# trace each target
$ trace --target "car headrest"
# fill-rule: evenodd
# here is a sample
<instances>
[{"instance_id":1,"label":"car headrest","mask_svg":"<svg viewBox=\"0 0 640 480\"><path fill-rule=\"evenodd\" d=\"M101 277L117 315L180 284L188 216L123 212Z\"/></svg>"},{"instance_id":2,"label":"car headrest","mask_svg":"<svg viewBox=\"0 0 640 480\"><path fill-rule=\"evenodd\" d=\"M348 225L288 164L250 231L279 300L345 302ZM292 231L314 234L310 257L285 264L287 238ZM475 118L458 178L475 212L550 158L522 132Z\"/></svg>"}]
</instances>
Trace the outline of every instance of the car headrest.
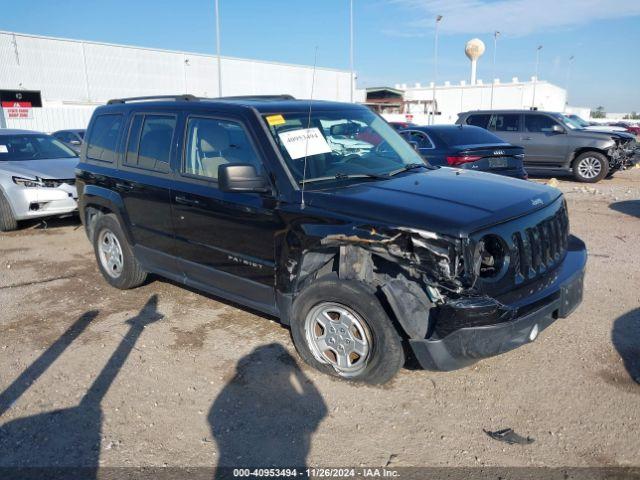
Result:
<instances>
[{"instance_id":1,"label":"car headrest","mask_svg":"<svg viewBox=\"0 0 640 480\"><path fill-rule=\"evenodd\" d=\"M228 134L224 128L211 122L202 122L198 128L199 146L200 150L204 153L220 152L229 148L230 143Z\"/></svg>"}]
</instances>

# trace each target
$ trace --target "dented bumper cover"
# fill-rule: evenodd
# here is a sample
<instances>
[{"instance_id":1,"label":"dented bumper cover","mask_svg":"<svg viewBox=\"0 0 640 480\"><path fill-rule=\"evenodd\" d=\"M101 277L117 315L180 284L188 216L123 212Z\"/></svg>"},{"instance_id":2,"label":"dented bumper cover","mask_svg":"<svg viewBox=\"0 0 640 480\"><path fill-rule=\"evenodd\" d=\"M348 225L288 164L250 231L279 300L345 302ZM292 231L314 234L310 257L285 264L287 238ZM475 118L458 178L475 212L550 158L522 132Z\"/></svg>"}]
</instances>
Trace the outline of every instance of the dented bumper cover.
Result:
<instances>
[{"instance_id":1,"label":"dented bumper cover","mask_svg":"<svg viewBox=\"0 0 640 480\"><path fill-rule=\"evenodd\" d=\"M438 308L445 308L447 312L442 312L449 320L446 324L455 326L439 336L437 332L432 332L424 339L409 339L410 345L418 361L423 368L437 370L452 370L464 367L484 358L500 354L535 340L537 333L543 330L556 320L567 316L582 302L583 282L587 256L586 248L583 242L575 237L571 237L566 257L558 267L552 281L542 289L513 303L503 303L500 298L492 299L488 297L469 299L449 303Z\"/></svg>"}]
</instances>

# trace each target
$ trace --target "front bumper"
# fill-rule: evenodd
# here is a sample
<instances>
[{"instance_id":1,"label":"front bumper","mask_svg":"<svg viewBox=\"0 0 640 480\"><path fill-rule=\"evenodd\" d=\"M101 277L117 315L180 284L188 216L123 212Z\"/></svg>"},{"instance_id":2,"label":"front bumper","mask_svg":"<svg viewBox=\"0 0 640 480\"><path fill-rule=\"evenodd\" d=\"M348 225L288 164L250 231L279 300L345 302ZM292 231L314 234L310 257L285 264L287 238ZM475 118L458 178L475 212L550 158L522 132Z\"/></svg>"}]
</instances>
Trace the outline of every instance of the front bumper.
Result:
<instances>
[{"instance_id":1,"label":"front bumper","mask_svg":"<svg viewBox=\"0 0 640 480\"><path fill-rule=\"evenodd\" d=\"M566 257L547 286L529 297L512 304L499 304L500 318L508 320L493 324L459 328L441 338L410 339L410 345L417 360L423 368L433 370L453 370L470 365L481 359L503 353L535 340L537 333L542 331L557 319L566 317L582 302L584 273L586 265L587 255L585 244L575 237L571 237ZM451 313L460 317L473 315L468 305L459 307ZM485 304L485 310L477 313L487 313Z\"/></svg>"},{"instance_id":2,"label":"front bumper","mask_svg":"<svg viewBox=\"0 0 640 480\"><path fill-rule=\"evenodd\" d=\"M43 187L29 188L17 186L6 192L13 211L14 215L17 220L22 220L50 216L64 215L73 212L77 210L77 193L74 186L64 184L56 188L49 188Z\"/></svg>"}]
</instances>

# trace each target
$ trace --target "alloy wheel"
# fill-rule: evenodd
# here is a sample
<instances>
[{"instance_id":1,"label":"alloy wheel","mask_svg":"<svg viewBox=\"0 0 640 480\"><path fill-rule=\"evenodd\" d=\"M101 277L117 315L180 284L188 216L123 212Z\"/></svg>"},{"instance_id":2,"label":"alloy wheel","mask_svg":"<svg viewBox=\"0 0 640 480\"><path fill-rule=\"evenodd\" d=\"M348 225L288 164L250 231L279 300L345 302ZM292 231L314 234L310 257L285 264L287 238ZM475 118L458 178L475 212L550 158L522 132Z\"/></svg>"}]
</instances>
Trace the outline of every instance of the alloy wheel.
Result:
<instances>
[{"instance_id":1,"label":"alloy wheel","mask_svg":"<svg viewBox=\"0 0 640 480\"><path fill-rule=\"evenodd\" d=\"M117 278L122 274L124 262L123 259L123 255L121 246L115 234L110 229L105 229L100 232L98 243L99 256L102 267L111 278Z\"/></svg>"},{"instance_id":2,"label":"alloy wheel","mask_svg":"<svg viewBox=\"0 0 640 480\"><path fill-rule=\"evenodd\" d=\"M347 377L356 376L366 367L371 354L372 348L371 336L368 327L360 315L348 307L337 303L323 302L311 309L305 320L305 333L307 342L314 357L320 362L331 365L340 375Z\"/></svg>"}]
</instances>

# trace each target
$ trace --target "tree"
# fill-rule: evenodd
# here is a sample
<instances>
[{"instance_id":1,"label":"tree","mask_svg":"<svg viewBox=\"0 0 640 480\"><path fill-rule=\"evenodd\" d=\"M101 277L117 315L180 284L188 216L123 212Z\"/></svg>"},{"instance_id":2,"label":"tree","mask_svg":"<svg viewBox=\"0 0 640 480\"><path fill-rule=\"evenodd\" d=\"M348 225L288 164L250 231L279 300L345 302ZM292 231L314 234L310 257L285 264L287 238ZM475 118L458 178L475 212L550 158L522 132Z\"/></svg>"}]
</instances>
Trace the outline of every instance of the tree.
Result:
<instances>
[{"instance_id":1,"label":"tree","mask_svg":"<svg viewBox=\"0 0 640 480\"><path fill-rule=\"evenodd\" d=\"M606 117L606 113L603 106L599 106L594 110L596 111L592 110L590 114L591 118L604 118Z\"/></svg>"}]
</instances>

